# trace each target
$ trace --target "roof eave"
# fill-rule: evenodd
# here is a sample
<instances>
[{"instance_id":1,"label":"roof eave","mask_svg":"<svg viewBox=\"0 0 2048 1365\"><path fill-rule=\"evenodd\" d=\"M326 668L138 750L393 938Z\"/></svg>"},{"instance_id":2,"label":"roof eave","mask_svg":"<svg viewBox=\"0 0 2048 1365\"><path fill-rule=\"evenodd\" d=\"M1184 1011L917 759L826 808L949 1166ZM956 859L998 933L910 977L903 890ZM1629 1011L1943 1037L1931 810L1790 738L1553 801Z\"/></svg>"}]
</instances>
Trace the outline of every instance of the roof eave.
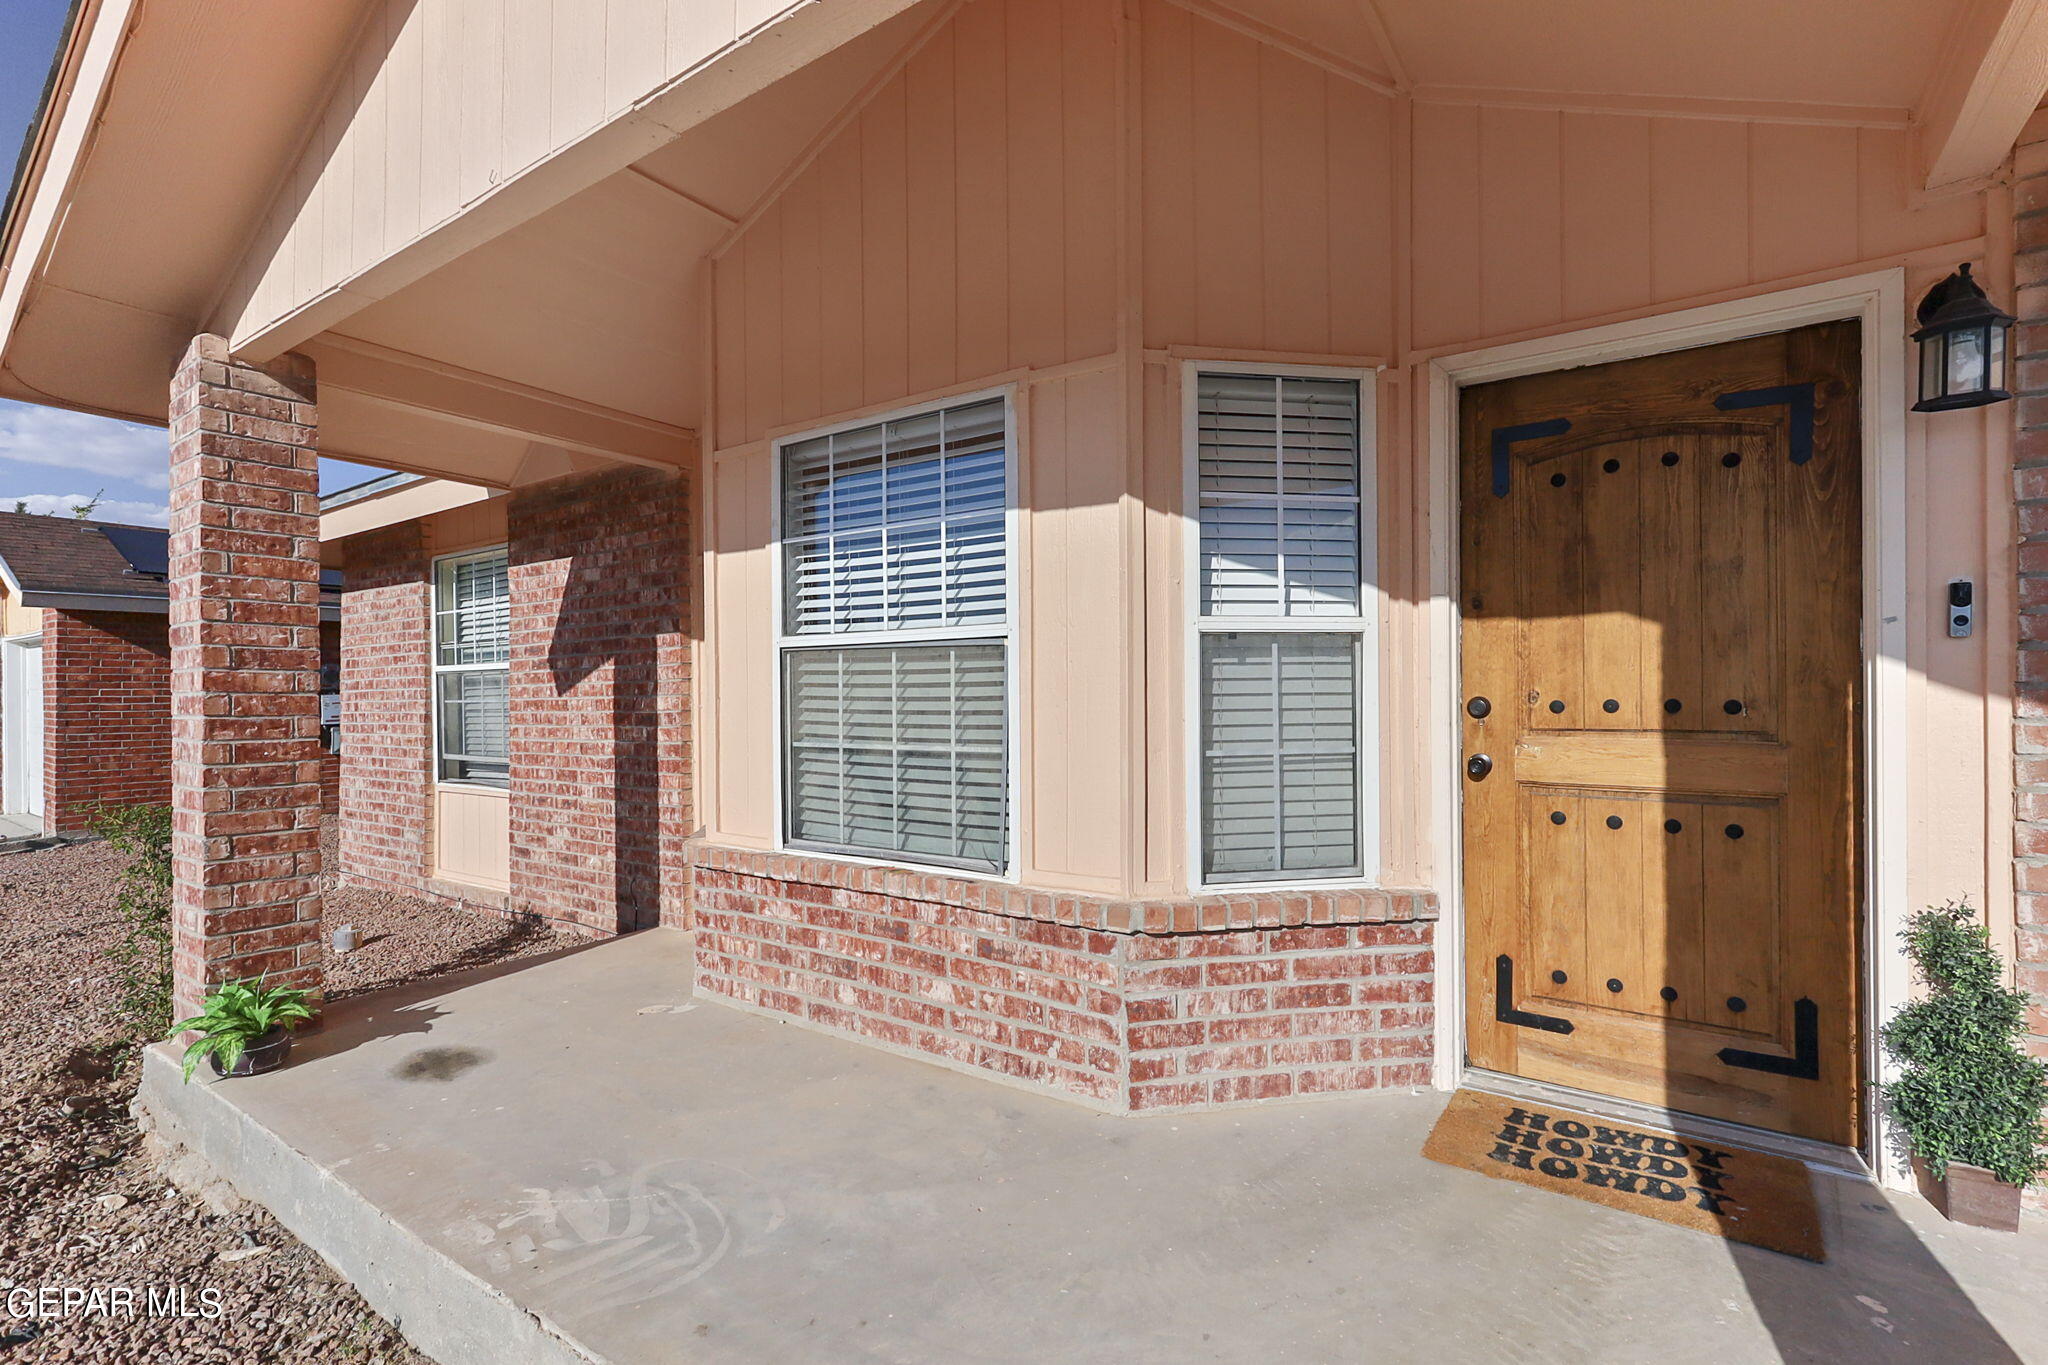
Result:
<instances>
[{"instance_id":1,"label":"roof eave","mask_svg":"<svg viewBox=\"0 0 2048 1365\"><path fill-rule=\"evenodd\" d=\"M50 117L60 86L67 86L66 75L76 70L84 27L80 20L89 8L97 8L97 0L72 0L34 114L28 126L13 171L4 204L0 204L0 267L10 260L17 235L17 212L31 179L31 170L47 159L51 130L57 121Z\"/></svg>"},{"instance_id":2,"label":"roof eave","mask_svg":"<svg viewBox=\"0 0 2048 1365\"><path fill-rule=\"evenodd\" d=\"M168 597L160 595L124 595L28 589L20 594L20 602L24 607L49 608L65 611L92 611L162 613L168 611Z\"/></svg>"}]
</instances>

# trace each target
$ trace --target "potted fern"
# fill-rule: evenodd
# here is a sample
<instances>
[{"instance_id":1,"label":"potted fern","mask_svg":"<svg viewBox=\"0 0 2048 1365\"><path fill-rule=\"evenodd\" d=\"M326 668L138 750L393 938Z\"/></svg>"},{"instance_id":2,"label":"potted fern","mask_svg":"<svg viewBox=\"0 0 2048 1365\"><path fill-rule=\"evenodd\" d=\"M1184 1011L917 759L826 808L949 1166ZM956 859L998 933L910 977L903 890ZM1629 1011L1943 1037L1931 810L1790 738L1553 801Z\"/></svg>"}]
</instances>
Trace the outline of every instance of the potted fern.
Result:
<instances>
[{"instance_id":1,"label":"potted fern","mask_svg":"<svg viewBox=\"0 0 2048 1365\"><path fill-rule=\"evenodd\" d=\"M2004 965L1967 902L1955 902L1916 913L1902 933L1908 954L1928 988L1926 996L1901 1008L1883 1031L1883 1042L1903 1072L1881 1088L1907 1137L1923 1193L1952 1221L2016 1232L2021 1188L2035 1181L2048 1159L2043 1147L2042 1110L2048 1103L2048 1065L2027 1055L2021 1045L2029 996L2006 985Z\"/></svg>"},{"instance_id":2,"label":"potted fern","mask_svg":"<svg viewBox=\"0 0 2048 1365\"><path fill-rule=\"evenodd\" d=\"M171 1037L190 1029L200 1035L184 1053L183 1074L187 1083L200 1059L209 1060L217 1076L240 1076L262 1073L282 1065L290 1050L292 1030L312 1017L307 991L288 987L266 987L261 977L253 981L227 981L206 995L201 1013L171 1026Z\"/></svg>"}]
</instances>

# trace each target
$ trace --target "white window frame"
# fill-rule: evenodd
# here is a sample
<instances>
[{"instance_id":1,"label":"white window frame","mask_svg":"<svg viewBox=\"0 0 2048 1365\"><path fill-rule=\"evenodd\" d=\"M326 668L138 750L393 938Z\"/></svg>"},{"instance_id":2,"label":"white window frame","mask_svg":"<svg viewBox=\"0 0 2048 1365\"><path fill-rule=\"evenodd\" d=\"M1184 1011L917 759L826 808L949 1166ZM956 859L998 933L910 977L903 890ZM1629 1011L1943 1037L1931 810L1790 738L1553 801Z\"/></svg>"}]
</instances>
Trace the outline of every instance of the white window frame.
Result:
<instances>
[{"instance_id":1,"label":"white window frame","mask_svg":"<svg viewBox=\"0 0 2048 1365\"><path fill-rule=\"evenodd\" d=\"M1379 571L1376 369L1244 361L1186 360L1180 366L1183 467L1182 477L1183 675L1186 855L1191 894L1247 894L1265 891L1377 884L1382 867L1380 694L1381 640L1384 598ZM1353 380L1359 390L1359 615L1325 615L1204 617L1202 609L1198 378L1202 373ZM1358 641L1357 694L1359 863L1356 871L1306 877L1211 880L1204 837L1205 770L1202 739L1202 636L1213 633L1353 635Z\"/></svg>"},{"instance_id":2,"label":"white window frame","mask_svg":"<svg viewBox=\"0 0 2048 1365\"><path fill-rule=\"evenodd\" d=\"M769 661L772 695L772 790L775 850L803 856L876 867L912 867L959 878L1013 884L1020 881L1022 806L1020 623L1021 580L1018 425L1014 384L933 398L776 437L770 442L770 604ZM791 841L788 833L785 656L801 650L934 643L999 643L1004 647L1006 799L1007 811L1003 869L996 871L918 860L906 855L864 854ZM1002 622L909 629L791 634L787 629L784 531L785 447L822 437L991 400L1002 400L1004 428L1004 555L1006 587Z\"/></svg>"},{"instance_id":3,"label":"white window frame","mask_svg":"<svg viewBox=\"0 0 2048 1365\"><path fill-rule=\"evenodd\" d=\"M503 663L449 664L441 663L441 607L439 595L443 565L502 556L507 558L509 607L509 544L499 544L432 557L429 566L429 664L428 697L432 738L431 765L434 787L505 795L510 789L509 735L510 721L509 670L510 666L509 627L507 658ZM439 679L444 673L475 672L501 670L508 674L507 705L508 756L506 780L501 783L443 776L443 711Z\"/></svg>"}]
</instances>

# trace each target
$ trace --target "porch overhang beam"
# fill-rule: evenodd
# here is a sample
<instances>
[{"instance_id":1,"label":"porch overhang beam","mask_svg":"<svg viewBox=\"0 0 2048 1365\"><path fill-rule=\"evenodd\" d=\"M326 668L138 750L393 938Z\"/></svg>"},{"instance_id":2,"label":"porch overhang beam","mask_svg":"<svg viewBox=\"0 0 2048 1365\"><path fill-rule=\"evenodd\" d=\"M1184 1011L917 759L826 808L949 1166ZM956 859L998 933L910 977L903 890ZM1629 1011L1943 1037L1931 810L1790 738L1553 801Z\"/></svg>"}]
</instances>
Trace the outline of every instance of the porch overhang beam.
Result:
<instances>
[{"instance_id":1,"label":"porch overhang beam","mask_svg":"<svg viewBox=\"0 0 2048 1365\"><path fill-rule=\"evenodd\" d=\"M321 498L320 531L324 557L330 554L329 547L352 536L485 501L499 493L486 487L443 479L402 473L390 475L361 489L348 489ZM329 560L331 566L340 566L339 558Z\"/></svg>"},{"instance_id":2,"label":"porch overhang beam","mask_svg":"<svg viewBox=\"0 0 2048 1365\"><path fill-rule=\"evenodd\" d=\"M2024 127L2048 90L2048 0L1982 0L1960 26L1953 47L1936 69L1918 109L1922 189L1935 193L1975 189L1999 171Z\"/></svg>"},{"instance_id":3,"label":"porch overhang beam","mask_svg":"<svg viewBox=\"0 0 2048 1365\"><path fill-rule=\"evenodd\" d=\"M323 390L384 408L524 441L577 456L670 469L684 467L694 458L698 438L694 431L354 339L327 337L299 348L319 365ZM505 482L478 471L449 468L419 468L406 471L491 484ZM367 464L400 467L389 455L364 456Z\"/></svg>"}]
</instances>

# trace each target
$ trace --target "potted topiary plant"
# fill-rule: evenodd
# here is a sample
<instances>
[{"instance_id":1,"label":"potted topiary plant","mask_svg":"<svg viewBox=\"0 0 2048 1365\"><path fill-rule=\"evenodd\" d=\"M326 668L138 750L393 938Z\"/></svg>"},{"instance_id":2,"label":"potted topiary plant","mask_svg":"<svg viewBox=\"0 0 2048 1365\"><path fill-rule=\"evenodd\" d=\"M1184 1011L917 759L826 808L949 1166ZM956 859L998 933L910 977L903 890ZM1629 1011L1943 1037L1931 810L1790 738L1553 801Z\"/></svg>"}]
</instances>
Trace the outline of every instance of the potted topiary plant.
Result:
<instances>
[{"instance_id":1,"label":"potted topiary plant","mask_svg":"<svg viewBox=\"0 0 2048 1365\"><path fill-rule=\"evenodd\" d=\"M1882 1032L1886 1049L1902 1068L1901 1075L1881 1088L1907 1138L1923 1193L1952 1221L2016 1232L2020 1193L2043 1170L2042 1110L2048 1103L2048 1065L2029 1056L2020 1046L2029 996L2006 985L2004 965L1967 902L1957 902L1916 913L1902 934L1909 956L1929 989L1926 996L1901 1008Z\"/></svg>"},{"instance_id":2,"label":"potted topiary plant","mask_svg":"<svg viewBox=\"0 0 2048 1365\"><path fill-rule=\"evenodd\" d=\"M187 1083L201 1058L209 1059L217 1076L241 1076L261 1073L282 1065L290 1050L292 1029L312 1017L306 990L288 987L266 987L261 977L253 981L228 981L215 988L204 999L202 1013L172 1025L171 1037L190 1029L201 1034L184 1053L183 1070Z\"/></svg>"}]
</instances>

